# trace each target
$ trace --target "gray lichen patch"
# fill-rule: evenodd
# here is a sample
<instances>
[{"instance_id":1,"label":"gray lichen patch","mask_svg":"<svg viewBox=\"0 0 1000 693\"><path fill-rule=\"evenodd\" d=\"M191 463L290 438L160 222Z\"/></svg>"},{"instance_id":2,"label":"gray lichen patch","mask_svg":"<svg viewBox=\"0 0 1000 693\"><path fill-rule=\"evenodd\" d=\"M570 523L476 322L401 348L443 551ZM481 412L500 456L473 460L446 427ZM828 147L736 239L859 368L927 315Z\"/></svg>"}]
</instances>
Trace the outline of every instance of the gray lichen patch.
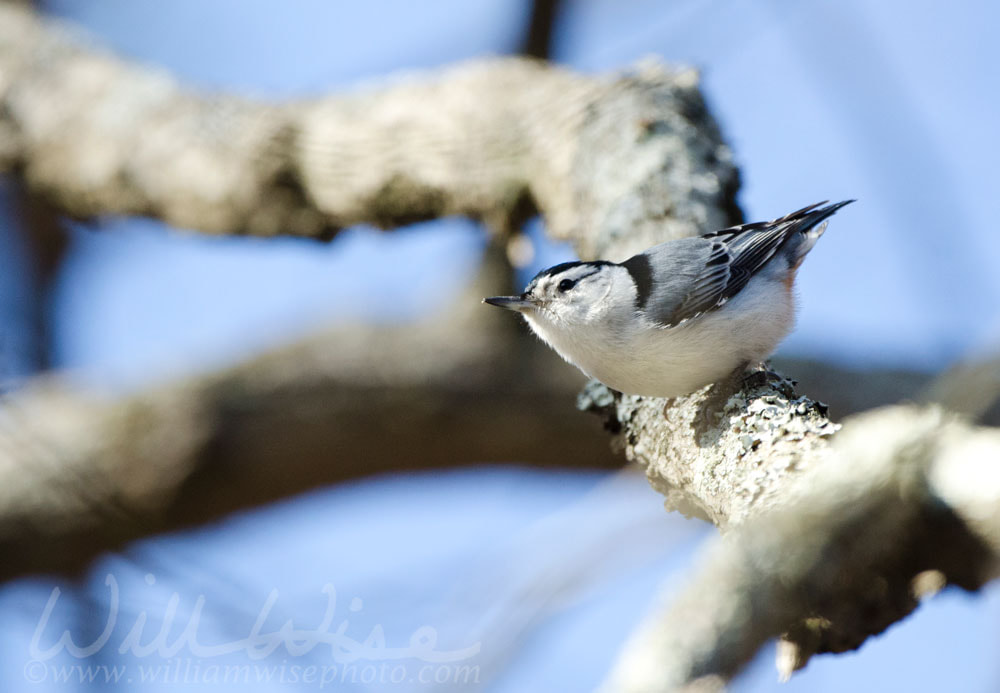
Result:
<instances>
[{"instance_id":1,"label":"gray lichen patch","mask_svg":"<svg viewBox=\"0 0 1000 693\"><path fill-rule=\"evenodd\" d=\"M621 395L592 380L578 398L578 408L599 414L629 458L643 466L652 485L666 497L667 506L690 516L706 517L723 529L742 523L755 504L779 502L779 490L787 473L805 470L815 453L825 447L840 425L828 420L826 405L796 394L792 381L770 371L760 370L745 375L739 382L714 384L684 397L668 400Z\"/></svg>"}]
</instances>

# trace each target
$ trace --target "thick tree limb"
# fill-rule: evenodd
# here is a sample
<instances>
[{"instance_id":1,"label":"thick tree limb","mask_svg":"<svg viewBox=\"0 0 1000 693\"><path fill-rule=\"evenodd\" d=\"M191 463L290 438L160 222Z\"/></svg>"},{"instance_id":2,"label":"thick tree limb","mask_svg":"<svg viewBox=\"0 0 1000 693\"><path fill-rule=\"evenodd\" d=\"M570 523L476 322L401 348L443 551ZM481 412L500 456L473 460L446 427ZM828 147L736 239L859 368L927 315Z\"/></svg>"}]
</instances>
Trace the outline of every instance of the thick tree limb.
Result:
<instances>
[{"instance_id":1,"label":"thick tree limb","mask_svg":"<svg viewBox=\"0 0 1000 693\"><path fill-rule=\"evenodd\" d=\"M436 324L393 328L341 328L264 356L224 372L169 384L124 399L108 400L72 388L60 380L40 381L6 399L0 417L0 580L27 572L73 569L98 553L137 537L210 520L233 510L262 503L325 484L382 473L440 468L476 462L612 468L620 465L604 444L599 423L572 411L572 385L557 376L565 373L544 352L520 350L486 326L471 339L463 340L458 325Z\"/></svg>"},{"instance_id":2,"label":"thick tree limb","mask_svg":"<svg viewBox=\"0 0 1000 693\"><path fill-rule=\"evenodd\" d=\"M33 186L46 192L61 209L80 218L117 213L157 216L177 226L213 233L287 234L327 238L344 226L366 222L387 227L438 216L464 215L483 220L494 230L513 231L537 206L544 210L550 231L562 238L596 221L582 201L622 194L622 180L606 191L607 176L594 177L593 160L587 170L576 171L590 110L616 108L622 96L644 90L635 78L595 79L522 58L464 64L433 76L398 81L390 86L279 106L232 96L199 94L182 88L163 73L129 64L71 39L67 31L7 1L0 4L0 170L19 170ZM701 127L706 119L692 76L660 76L653 82L668 95L693 108L691 127ZM633 153L637 141L655 134L660 115L655 109L646 118L634 111L618 130ZM716 139L698 137L706 148L699 156L728 158L728 151ZM663 166L661 157L632 163L633 170ZM719 181L714 177L693 182L715 195ZM653 196L659 220L671 211ZM727 186L734 187L735 171L726 165Z\"/></svg>"},{"instance_id":3,"label":"thick tree limb","mask_svg":"<svg viewBox=\"0 0 1000 693\"><path fill-rule=\"evenodd\" d=\"M877 633L911 612L920 600L949 583L973 590L997 575L1000 540L1000 431L976 428L936 407L898 406L872 412L846 422L831 448L822 454L826 461L803 473L785 489L784 502L752 518L714 543L684 592L631 639L605 688L611 691L670 691L695 684L710 688L736 673L768 639L785 634L777 665L786 678L815 652L839 652L858 647L869 633Z\"/></svg>"},{"instance_id":4,"label":"thick tree limb","mask_svg":"<svg viewBox=\"0 0 1000 693\"><path fill-rule=\"evenodd\" d=\"M598 421L579 416L570 406L581 381L500 314L479 309L480 284L503 281L504 266L489 259L503 254L495 244L488 249L483 273L469 292L438 318L422 324L393 327L338 327L220 372L187 378L123 398L110 399L80 390L60 377L41 379L3 399L0 418L0 580L32 572L70 571L82 566L95 555L142 536L209 521L234 510L264 503L323 485L388 472L415 471L478 463L512 463L579 468L617 468L622 464L607 447Z\"/></svg>"},{"instance_id":5,"label":"thick tree limb","mask_svg":"<svg viewBox=\"0 0 1000 693\"><path fill-rule=\"evenodd\" d=\"M828 421L826 406L796 395L790 382L770 372L758 371L736 392L732 383L721 383L671 401L621 395L593 382L579 399L579 407L604 414L608 427L621 429L618 439L629 458L643 465L652 485L667 497L667 508L708 519L722 529L739 524L757 512L781 503L790 479L822 458L830 437L840 427Z\"/></svg>"}]
</instances>

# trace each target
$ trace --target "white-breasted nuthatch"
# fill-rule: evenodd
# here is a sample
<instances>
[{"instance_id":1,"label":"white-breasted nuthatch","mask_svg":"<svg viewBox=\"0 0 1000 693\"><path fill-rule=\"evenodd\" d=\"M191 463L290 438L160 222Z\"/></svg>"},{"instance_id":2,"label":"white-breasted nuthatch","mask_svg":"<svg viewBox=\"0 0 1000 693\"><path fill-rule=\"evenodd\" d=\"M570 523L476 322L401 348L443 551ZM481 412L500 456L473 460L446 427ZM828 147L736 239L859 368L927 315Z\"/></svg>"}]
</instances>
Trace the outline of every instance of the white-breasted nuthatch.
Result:
<instances>
[{"instance_id":1,"label":"white-breasted nuthatch","mask_svg":"<svg viewBox=\"0 0 1000 693\"><path fill-rule=\"evenodd\" d=\"M853 199L834 204L818 203L769 222L743 224L698 236L665 242L619 263L606 261L568 262L540 271L521 295L485 298L483 302L522 313L533 331L568 362L610 387L627 394L672 397L688 393L768 357L793 326L795 314L793 283L800 263L827 227L825 220Z\"/></svg>"}]
</instances>

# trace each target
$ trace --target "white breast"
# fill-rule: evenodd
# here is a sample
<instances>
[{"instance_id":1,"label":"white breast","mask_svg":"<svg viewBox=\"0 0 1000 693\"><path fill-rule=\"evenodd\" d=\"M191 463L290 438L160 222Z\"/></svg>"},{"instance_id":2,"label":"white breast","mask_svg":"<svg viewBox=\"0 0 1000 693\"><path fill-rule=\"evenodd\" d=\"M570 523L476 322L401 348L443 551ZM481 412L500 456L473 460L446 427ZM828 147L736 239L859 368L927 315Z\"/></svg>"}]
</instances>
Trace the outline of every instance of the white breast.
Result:
<instances>
[{"instance_id":1,"label":"white breast","mask_svg":"<svg viewBox=\"0 0 1000 693\"><path fill-rule=\"evenodd\" d=\"M721 308L671 328L662 328L644 324L639 330L633 316L628 320L607 321L581 329L566 330L530 315L525 316L536 333L566 359L588 375L621 392L646 396L673 397L688 393L726 377L742 364L758 362L767 357L792 328L794 321L794 304L792 294L783 283L772 277L758 275L736 296Z\"/></svg>"}]
</instances>

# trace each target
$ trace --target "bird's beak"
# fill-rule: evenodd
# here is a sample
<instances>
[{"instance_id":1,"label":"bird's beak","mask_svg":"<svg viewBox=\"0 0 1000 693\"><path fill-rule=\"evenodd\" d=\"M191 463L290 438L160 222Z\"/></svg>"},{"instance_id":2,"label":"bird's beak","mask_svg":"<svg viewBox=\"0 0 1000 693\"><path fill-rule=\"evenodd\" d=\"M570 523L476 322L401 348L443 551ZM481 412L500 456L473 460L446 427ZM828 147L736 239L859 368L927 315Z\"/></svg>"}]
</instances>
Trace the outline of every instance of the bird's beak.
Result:
<instances>
[{"instance_id":1,"label":"bird's beak","mask_svg":"<svg viewBox=\"0 0 1000 693\"><path fill-rule=\"evenodd\" d=\"M535 302L525 293L520 296L502 296L483 298L484 303L504 308L514 311L521 312L535 307Z\"/></svg>"}]
</instances>

